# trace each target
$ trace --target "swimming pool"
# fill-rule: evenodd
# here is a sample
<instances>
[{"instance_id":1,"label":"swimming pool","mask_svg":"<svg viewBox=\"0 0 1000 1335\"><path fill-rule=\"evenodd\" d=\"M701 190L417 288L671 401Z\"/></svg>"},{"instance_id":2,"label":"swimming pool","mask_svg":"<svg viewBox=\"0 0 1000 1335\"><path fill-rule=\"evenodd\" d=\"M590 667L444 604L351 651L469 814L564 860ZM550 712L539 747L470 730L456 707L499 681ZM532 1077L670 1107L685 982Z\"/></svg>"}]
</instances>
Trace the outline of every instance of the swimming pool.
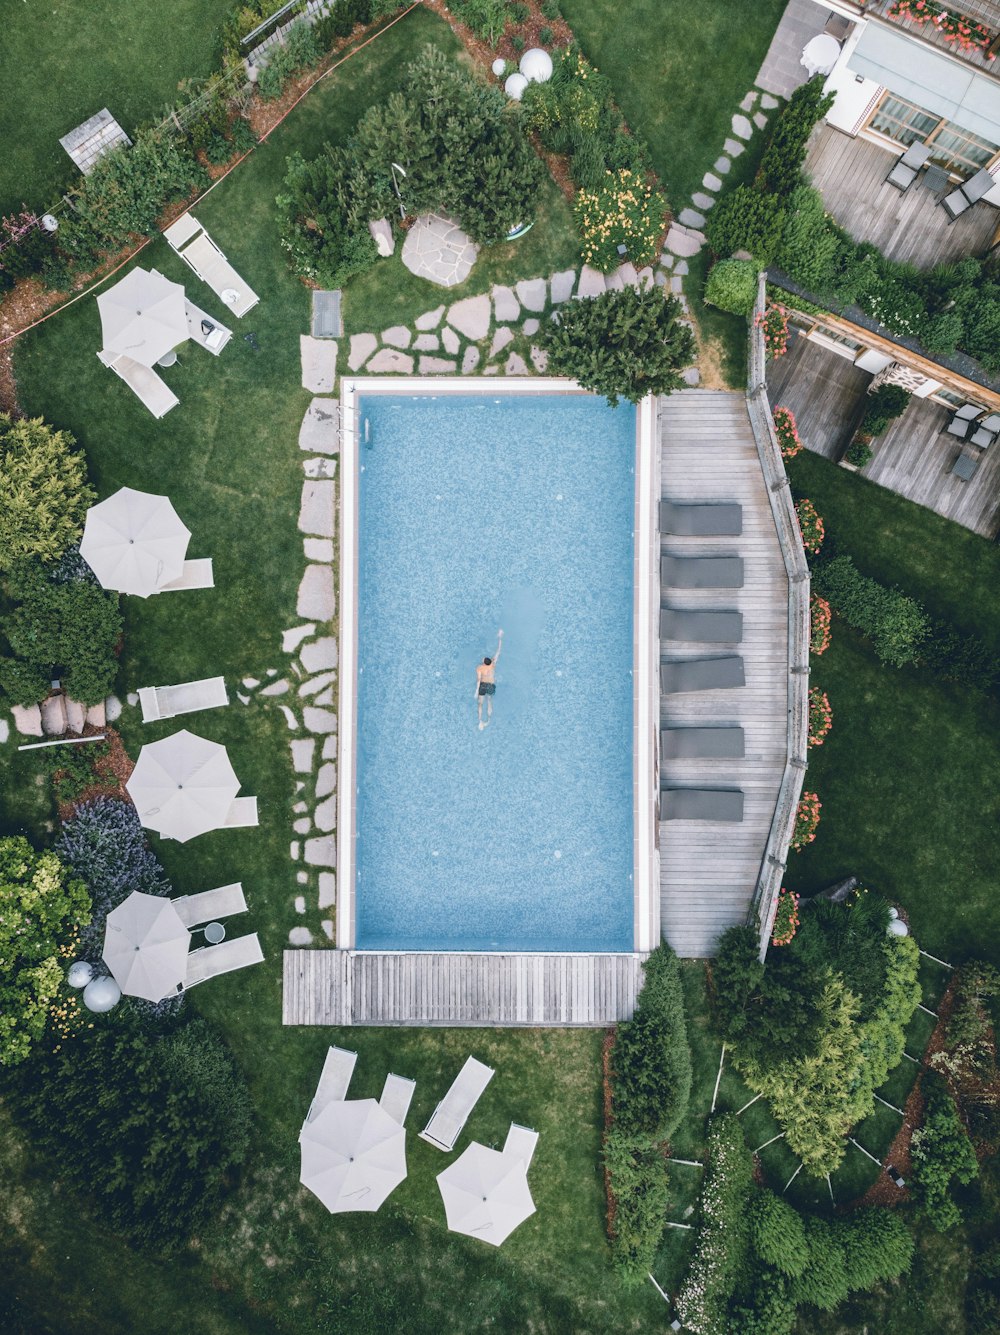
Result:
<instances>
[{"instance_id":1,"label":"swimming pool","mask_svg":"<svg viewBox=\"0 0 1000 1335\"><path fill-rule=\"evenodd\" d=\"M579 393L508 395L480 382L475 393L366 393L362 381L356 401L356 699L354 719L353 812L341 805L340 897L353 892L352 946L360 950L630 952L634 942L634 614L636 410ZM487 728L478 729L475 666L496 651L498 627L506 633L496 669L495 713Z\"/></svg>"}]
</instances>

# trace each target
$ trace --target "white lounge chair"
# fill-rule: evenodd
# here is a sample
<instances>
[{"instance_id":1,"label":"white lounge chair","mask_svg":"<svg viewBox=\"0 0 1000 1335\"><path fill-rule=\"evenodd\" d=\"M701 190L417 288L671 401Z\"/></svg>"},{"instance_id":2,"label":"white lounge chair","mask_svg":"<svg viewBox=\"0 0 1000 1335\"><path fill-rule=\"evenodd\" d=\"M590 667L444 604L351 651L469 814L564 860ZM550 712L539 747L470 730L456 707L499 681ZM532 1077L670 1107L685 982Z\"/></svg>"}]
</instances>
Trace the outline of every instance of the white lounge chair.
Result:
<instances>
[{"instance_id":1,"label":"white lounge chair","mask_svg":"<svg viewBox=\"0 0 1000 1335\"><path fill-rule=\"evenodd\" d=\"M187 973L184 985L185 990L216 976L262 962L264 958L257 933L224 941L220 944L189 951Z\"/></svg>"},{"instance_id":2,"label":"white lounge chair","mask_svg":"<svg viewBox=\"0 0 1000 1335\"><path fill-rule=\"evenodd\" d=\"M254 827L259 824L259 820L257 808L257 797L248 797L236 798L231 806L225 822L225 828L235 828Z\"/></svg>"},{"instance_id":3,"label":"white lounge chair","mask_svg":"<svg viewBox=\"0 0 1000 1335\"><path fill-rule=\"evenodd\" d=\"M446 1152L452 1150L469 1116L494 1074L494 1070L470 1056L448 1091L435 1110L424 1130L418 1134L427 1142Z\"/></svg>"},{"instance_id":4,"label":"white lounge chair","mask_svg":"<svg viewBox=\"0 0 1000 1335\"><path fill-rule=\"evenodd\" d=\"M331 1045L328 1050L319 1082L305 1120L309 1124L329 1103L345 1101L357 1058L357 1053Z\"/></svg>"},{"instance_id":5,"label":"white lounge chair","mask_svg":"<svg viewBox=\"0 0 1000 1335\"><path fill-rule=\"evenodd\" d=\"M400 1125L404 1125L415 1088L415 1080L388 1073L379 1102L383 1110Z\"/></svg>"},{"instance_id":6,"label":"white lounge chair","mask_svg":"<svg viewBox=\"0 0 1000 1335\"><path fill-rule=\"evenodd\" d=\"M201 280L213 289L237 317L241 317L259 302L259 297L234 269L218 246L192 214L188 213L183 215L163 232L170 246Z\"/></svg>"},{"instance_id":7,"label":"white lounge chair","mask_svg":"<svg viewBox=\"0 0 1000 1335\"><path fill-rule=\"evenodd\" d=\"M178 715L220 707L228 706L229 700L223 676L171 686L140 688L138 694L144 723L172 718Z\"/></svg>"},{"instance_id":8,"label":"white lounge chair","mask_svg":"<svg viewBox=\"0 0 1000 1335\"><path fill-rule=\"evenodd\" d=\"M185 926L191 927L247 911L247 905L241 882L228 885L191 895L178 897L172 900L173 905Z\"/></svg>"},{"instance_id":9,"label":"white lounge chair","mask_svg":"<svg viewBox=\"0 0 1000 1335\"><path fill-rule=\"evenodd\" d=\"M511 1123L503 1148L501 1152L503 1156L522 1160L525 1166L525 1171L529 1167L539 1138L539 1133L535 1130Z\"/></svg>"},{"instance_id":10,"label":"white lounge chair","mask_svg":"<svg viewBox=\"0 0 1000 1335\"><path fill-rule=\"evenodd\" d=\"M217 357L232 337L232 331L189 301L185 301L185 312L190 338Z\"/></svg>"},{"instance_id":11,"label":"white lounge chair","mask_svg":"<svg viewBox=\"0 0 1000 1335\"><path fill-rule=\"evenodd\" d=\"M102 363L114 371L135 394L156 419L160 419L178 403L179 399L153 370L124 355L102 351L97 354Z\"/></svg>"},{"instance_id":12,"label":"white lounge chair","mask_svg":"<svg viewBox=\"0 0 1000 1335\"><path fill-rule=\"evenodd\" d=\"M213 564L212 558L200 558L185 561L182 574L178 579L160 585L156 592L182 591L215 587Z\"/></svg>"}]
</instances>

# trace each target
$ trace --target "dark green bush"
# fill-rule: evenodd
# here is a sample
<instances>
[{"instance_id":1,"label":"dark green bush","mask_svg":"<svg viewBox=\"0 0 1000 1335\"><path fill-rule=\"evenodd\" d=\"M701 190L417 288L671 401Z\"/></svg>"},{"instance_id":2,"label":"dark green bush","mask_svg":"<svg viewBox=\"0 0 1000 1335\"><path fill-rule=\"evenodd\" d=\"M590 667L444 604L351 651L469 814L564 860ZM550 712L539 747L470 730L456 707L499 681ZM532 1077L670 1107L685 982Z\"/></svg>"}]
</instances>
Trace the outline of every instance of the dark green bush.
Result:
<instances>
[{"instance_id":1,"label":"dark green bush","mask_svg":"<svg viewBox=\"0 0 1000 1335\"><path fill-rule=\"evenodd\" d=\"M349 37L355 26L365 24L371 21L372 13L370 0L337 0L332 9L315 24L314 30L318 44L322 50L328 50L337 38Z\"/></svg>"},{"instance_id":2,"label":"dark green bush","mask_svg":"<svg viewBox=\"0 0 1000 1335\"><path fill-rule=\"evenodd\" d=\"M757 265L752 261L729 259L720 259L712 266L707 278L704 295L705 301L726 311L748 317L753 309L757 294L758 278Z\"/></svg>"},{"instance_id":3,"label":"dark green bush","mask_svg":"<svg viewBox=\"0 0 1000 1335\"><path fill-rule=\"evenodd\" d=\"M834 96L823 92L824 76L816 75L794 91L789 101L779 112L771 130L758 173L757 181L760 188L779 196L788 196L801 182L801 169L805 159L808 140L817 121L824 116L833 104Z\"/></svg>"},{"instance_id":4,"label":"dark green bush","mask_svg":"<svg viewBox=\"0 0 1000 1335\"><path fill-rule=\"evenodd\" d=\"M847 1284L851 1291L867 1291L884 1281L894 1279L910 1270L914 1248L913 1235L901 1215L893 1210L869 1208L861 1210L837 1222L838 1239L843 1249Z\"/></svg>"},{"instance_id":5,"label":"dark green bush","mask_svg":"<svg viewBox=\"0 0 1000 1335\"><path fill-rule=\"evenodd\" d=\"M800 1275L791 1282L790 1293L794 1303L814 1305L824 1311L833 1311L849 1293L847 1261L835 1222L807 1216L803 1221L807 1240L807 1262Z\"/></svg>"},{"instance_id":6,"label":"dark green bush","mask_svg":"<svg viewBox=\"0 0 1000 1335\"><path fill-rule=\"evenodd\" d=\"M561 11L558 0L542 0L541 9L542 15L548 19L553 21L558 20L561 16Z\"/></svg>"},{"instance_id":7,"label":"dark green bush","mask_svg":"<svg viewBox=\"0 0 1000 1335\"><path fill-rule=\"evenodd\" d=\"M87 480L87 464L72 435L47 425L42 419L16 419L0 411L0 571L9 570L22 560L38 560L50 566L60 559L73 542L81 537L88 507L97 499Z\"/></svg>"},{"instance_id":8,"label":"dark green bush","mask_svg":"<svg viewBox=\"0 0 1000 1335\"><path fill-rule=\"evenodd\" d=\"M729 256L740 250L747 250L763 269L773 261L781 243L785 218L783 202L779 197L746 185L738 187L723 197L708 216L705 227L705 234L712 252L719 257Z\"/></svg>"},{"instance_id":9,"label":"dark green bush","mask_svg":"<svg viewBox=\"0 0 1000 1335\"><path fill-rule=\"evenodd\" d=\"M655 1140L669 1140L686 1115L691 1085L691 1058L688 1043L681 984L676 956L667 944L661 944L644 963L644 981L632 1019L618 1024L612 1055L612 1111L615 1125L625 1133Z\"/></svg>"},{"instance_id":10,"label":"dark green bush","mask_svg":"<svg viewBox=\"0 0 1000 1335\"><path fill-rule=\"evenodd\" d=\"M245 117L239 116L233 122L230 131L234 153L242 155L250 151L257 144L257 139L249 122Z\"/></svg>"},{"instance_id":11,"label":"dark green bush","mask_svg":"<svg viewBox=\"0 0 1000 1335\"><path fill-rule=\"evenodd\" d=\"M452 0L450 7L457 17L469 27L477 37L495 47L503 36L510 14L505 0Z\"/></svg>"},{"instance_id":12,"label":"dark green bush","mask_svg":"<svg viewBox=\"0 0 1000 1335\"><path fill-rule=\"evenodd\" d=\"M762 1190L754 1198L751 1209L751 1237L754 1250L759 1258L785 1275L795 1278L801 1274L807 1262L806 1236L801 1217L793 1207L770 1191Z\"/></svg>"},{"instance_id":13,"label":"dark green bush","mask_svg":"<svg viewBox=\"0 0 1000 1335\"><path fill-rule=\"evenodd\" d=\"M859 428L861 433L876 437L884 433L893 420L904 413L910 402L910 392L898 385L884 384L866 396L866 409Z\"/></svg>"},{"instance_id":14,"label":"dark green bush","mask_svg":"<svg viewBox=\"0 0 1000 1335\"><path fill-rule=\"evenodd\" d=\"M794 189L788 197L783 234L776 256L779 267L811 291L822 292L829 288L832 278L834 262L840 244L838 236L826 214L825 205L821 195L811 186L803 185Z\"/></svg>"},{"instance_id":15,"label":"dark green bush","mask_svg":"<svg viewBox=\"0 0 1000 1335\"><path fill-rule=\"evenodd\" d=\"M517 54L524 50L526 44L525 39L520 33L516 33L511 36L510 41L511 47Z\"/></svg>"},{"instance_id":16,"label":"dark green bush","mask_svg":"<svg viewBox=\"0 0 1000 1335\"><path fill-rule=\"evenodd\" d=\"M511 21L515 23L522 23L530 16L530 7L521 0L508 0L508 11Z\"/></svg>"},{"instance_id":17,"label":"dark green bush","mask_svg":"<svg viewBox=\"0 0 1000 1335\"><path fill-rule=\"evenodd\" d=\"M637 1287L647 1282L663 1232L668 1204L668 1181L667 1166L661 1148L642 1136L634 1137L613 1126L605 1138L604 1158L615 1206L612 1242L612 1259L622 1281L627 1287Z\"/></svg>"},{"instance_id":18,"label":"dark green bush","mask_svg":"<svg viewBox=\"0 0 1000 1335\"><path fill-rule=\"evenodd\" d=\"M733 926L722 935L713 967L714 1002L713 1013L715 1025L726 1041L764 1067L783 1057L804 1056L814 1049L818 1034L818 1018L815 1004L816 980L801 963L789 962L790 957L772 952L765 967L758 958L757 934L750 926Z\"/></svg>"},{"instance_id":19,"label":"dark green bush","mask_svg":"<svg viewBox=\"0 0 1000 1335\"><path fill-rule=\"evenodd\" d=\"M834 610L856 629L871 640L876 654L882 662L894 666L902 666L917 659L930 630L929 618L920 604L897 589L884 586L857 571L850 556L840 556L815 567L813 574L813 590L829 600Z\"/></svg>"},{"instance_id":20,"label":"dark green bush","mask_svg":"<svg viewBox=\"0 0 1000 1335\"><path fill-rule=\"evenodd\" d=\"M539 41L542 46L546 47L552 44L554 35L551 27L543 26L539 31Z\"/></svg>"},{"instance_id":21,"label":"dark green bush","mask_svg":"<svg viewBox=\"0 0 1000 1335\"><path fill-rule=\"evenodd\" d=\"M264 100L275 100L280 96L288 79L303 69L316 65L323 54L318 38L312 26L304 22L299 22L290 29L282 43L270 48L267 54L267 64L261 67L257 83L258 92Z\"/></svg>"},{"instance_id":22,"label":"dark green bush","mask_svg":"<svg viewBox=\"0 0 1000 1335\"><path fill-rule=\"evenodd\" d=\"M150 235L156 231L159 216L166 204L186 196L195 188L207 183L207 176L185 145L166 130L139 130L132 147L116 149L99 159L81 187L76 204L77 222L84 224L99 245L117 246L136 233Z\"/></svg>"},{"instance_id":23,"label":"dark green bush","mask_svg":"<svg viewBox=\"0 0 1000 1335\"><path fill-rule=\"evenodd\" d=\"M952 1182L967 1184L978 1175L979 1167L972 1144L959 1116L958 1109L943 1079L932 1070L923 1075L922 1088L926 1101L924 1120L920 1128L914 1132L911 1142L911 1183L914 1196L926 1217L937 1231L944 1232L962 1220L961 1211L951 1195Z\"/></svg>"},{"instance_id":24,"label":"dark green bush","mask_svg":"<svg viewBox=\"0 0 1000 1335\"><path fill-rule=\"evenodd\" d=\"M338 156L328 147L318 157L307 162L297 153L287 159L283 193L275 199L282 222L281 245L294 272L327 288L338 288L353 275L367 271L377 260L377 249L366 225L351 228L339 194L342 178Z\"/></svg>"},{"instance_id":25,"label":"dark green bush","mask_svg":"<svg viewBox=\"0 0 1000 1335\"><path fill-rule=\"evenodd\" d=\"M847 462L859 468L866 466L874 456L874 451L868 442L856 439L849 444L844 457Z\"/></svg>"},{"instance_id":26,"label":"dark green bush","mask_svg":"<svg viewBox=\"0 0 1000 1335\"><path fill-rule=\"evenodd\" d=\"M79 746L47 748L38 753L42 767L52 776L54 790L59 802L70 802L78 797L95 781L94 765L107 755L110 748L107 740Z\"/></svg>"}]
</instances>

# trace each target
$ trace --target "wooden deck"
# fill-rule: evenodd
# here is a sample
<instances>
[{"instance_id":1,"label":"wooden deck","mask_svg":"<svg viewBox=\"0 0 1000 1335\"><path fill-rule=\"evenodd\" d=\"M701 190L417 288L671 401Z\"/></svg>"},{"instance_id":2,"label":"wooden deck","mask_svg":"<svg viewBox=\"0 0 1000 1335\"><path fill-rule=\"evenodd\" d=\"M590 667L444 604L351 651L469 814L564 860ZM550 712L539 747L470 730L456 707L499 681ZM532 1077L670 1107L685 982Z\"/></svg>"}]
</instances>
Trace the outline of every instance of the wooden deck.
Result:
<instances>
[{"instance_id":1,"label":"wooden deck","mask_svg":"<svg viewBox=\"0 0 1000 1335\"><path fill-rule=\"evenodd\" d=\"M284 951L282 1024L341 1026L364 1025L602 1027L631 1017L642 981L643 955L594 955L382 953L316 949Z\"/></svg>"},{"instance_id":2,"label":"wooden deck","mask_svg":"<svg viewBox=\"0 0 1000 1335\"><path fill-rule=\"evenodd\" d=\"M891 259L909 262L925 269L941 263L987 252L1000 220L1000 210L981 202L951 222L938 197L923 186L924 172L905 193L886 183L885 179L899 155L859 137L855 138L824 124L812 144L804 170L822 196L829 212L857 241L869 241Z\"/></svg>"},{"instance_id":3,"label":"wooden deck","mask_svg":"<svg viewBox=\"0 0 1000 1335\"><path fill-rule=\"evenodd\" d=\"M838 462L841 458L863 413L864 403L873 375L854 366L853 362L800 334L791 340L786 355L767 364L767 388L771 405L788 407L795 417L802 441L812 451Z\"/></svg>"},{"instance_id":4,"label":"wooden deck","mask_svg":"<svg viewBox=\"0 0 1000 1335\"><path fill-rule=\"evenodd\" d=\"M744 790L744 821L738 825L675 820L660 824L662 934L682 957L710 956L723 929L747 919L770 829L787 753L788 583L743 394L695 390L673 394L660 404L662 495L677 501L738 500L743 506L743 532L740 538L663 538L663 549L676 554L740 554L744 560L745 586L738 590L661 590L662 600L677 608L735 609L743 613L743 642L735 647L677 642L661 644L662 656L675 659L740 653L745 661L746 687L662 697L662 722L668 725L739 724L745 731L746 754L743 760L675 760L661 770L661 785L705 785Z\"/></svg>"}]
</instances>

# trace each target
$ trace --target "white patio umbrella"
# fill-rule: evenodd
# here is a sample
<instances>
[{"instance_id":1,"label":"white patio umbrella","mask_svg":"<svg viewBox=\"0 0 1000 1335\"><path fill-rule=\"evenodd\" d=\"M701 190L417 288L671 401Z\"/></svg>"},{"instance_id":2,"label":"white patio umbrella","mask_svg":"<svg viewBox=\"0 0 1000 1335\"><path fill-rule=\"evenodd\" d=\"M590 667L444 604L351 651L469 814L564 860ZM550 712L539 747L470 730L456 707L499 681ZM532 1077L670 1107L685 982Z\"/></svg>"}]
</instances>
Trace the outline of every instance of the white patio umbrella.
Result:
<instances>
[{"instance_id":1,"label":"white patio umbrella","mask_svg":"<svg viewBox=\"0 0 1000 1335\"><path fill-rule=\"evenodd\" d=\"M170 281L157 272L136 267L112 288L97 297L105 351L124 354L147 367L152 367L159 358L189 338L185 307L185 291L181 284Z\"/></svg>"},{"instance_id":2,"label":"white patio umbrella","mask_svg":"<svg viewBox=\"0 0 1000 1335\"><path fill-rule=\"evenodd\" d=\"M107 916L103 958L123 993L157 1002L172 994L185 979L191 935L169 899L135 891Z\"/></svg>"},{"instance_id":3,"label":"white patio umbrella","mask_svg":"<svg viewBox=\"0 0 1000 1335\"><path fill-rule=\"evenodd\" d=\"M517 1226L536 1211L527 1182L524 1159L504 1155L479 1143L472 1143L455 1162L438 1175L437 1180L445 1207L448 1228L499 1246Z\"/></svg>"},{"instance_id":4,"label":"white patio umbrella","mask_svg":"<svg viewBox=\"0 0 1000 1335\"><path fill-rule=\"evenodd\" d=\"M145 597L155 593L161 585L181 576L190 534L167 497L123 487L114 494L88 510L80 551L104 588Z\"/></svg>"},{"instance_id":5,"label":"white patio umbrella","mask_svg":"<svg viewBox=\"0 0 1000 1335\"><path fill-rule=\"evenodd\" d=\"M375 1099L328 1102L313 1121L305 1123L300 1134L301 1158L300 1181L319 1198L331 1213L377 1210L407 1174L405 1154L405 1130L386 1113Z\"/></svg>"},{"instance_id":6,"label":"white patio umbrella","mask_svg":"<svg viewBox=\"0 0 1000 1335\"><path fill-rule=\"evenodd\" d=\"M164 837L182 842L223 826L240 786L224 746L198 736L185 729L163 739L143 746L126 788L137 809L141 823Z\"/></svg>"}]
</instances>

